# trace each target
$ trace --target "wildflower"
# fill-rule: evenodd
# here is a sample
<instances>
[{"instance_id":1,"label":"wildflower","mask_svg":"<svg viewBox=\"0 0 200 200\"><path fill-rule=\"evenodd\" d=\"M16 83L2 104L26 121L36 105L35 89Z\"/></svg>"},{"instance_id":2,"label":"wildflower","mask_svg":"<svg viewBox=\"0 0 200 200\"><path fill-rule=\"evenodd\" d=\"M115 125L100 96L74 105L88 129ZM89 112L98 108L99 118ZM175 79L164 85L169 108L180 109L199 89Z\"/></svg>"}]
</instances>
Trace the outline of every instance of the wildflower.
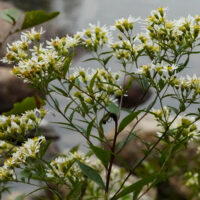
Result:
<instances>
[{"instance_id":1,"label":"wildflower","mask_svg":"<svg viewBox=\"0 0 200 200\"><path fill-rule=\"evenodd\" d=\"M128 31L133 29L134 23L140 20L140 18L134 18L131 16L127 17L129 18L122 18L115 21L114 26L114 27L118 29L119 31L124 32L125 30Z\"/></svg>"},{"instance_id":2,"label":"wildflower","mask_svg":"<svg viewBox=\"0 0 200 200\"><path fill-rule=\"evenodd\" d=\"M79 180L79 181L83 180L83 176L82 172L79 167L76 161L77 160L78 160L84 163L86 160L86 159L83 154L76 152L72 153L70 152L65 156L59 156L52 161L50 162L51 168L49 169L47 169L47 177L53 177L57 176L62 178L69 184L71 179L72 180L75 181Z\"/></svg>"},{"instance_id":3,"label":"wildflower","mask_svg":"<svg viewBox=\"0 0 200 200\"><path fill-rule=\"evenodd\" d=\"M75 91L73 91L73 95L75 98L90 104L94 101L102 101L107 104L114 99L114 95L117 91L121 90L117 83L118 77L119 79L119 74L117 73L112 73L110 69L106 70L101 68L93 69L85 69L80 67L74 69L69 77L69 80L73 81L76 79L80 84L80 89L78 88L77 87ZM91 83L92 80L92 85Z\"/></svg>"},{"instance_id":4,"label":"wildflower","mask_svg":"<svg viewBox=\"0 0 200 200\"><path fill-rule=\"evenodd\" d=\"M31 30L21 34L26 38L27 38L31 41L36 41L34 40L39 41L40 41L41 37L41 35L45 33L45 32L42 27L41 27L39 31L36 31L35 28L32 28Z\"/></svg>"},{"instance_id":5,"label":"wildflower","mask_svg":"<svg viewBox=\"0 0 200 200\"><path fill-rule=\"evenodd\" d=\"M163 109L152 109L152 112L156 118L166 120L168 120L170 116L171 110L169 107L164 106Z\"/></svg>"},{"instance_id":6,"label":"wildflower","mask_svg":"<svg viewBox=\"0 0 200 200\"><path fill-rule=\"evenodd\" d=\"M68 53L70 48L73 48L77 46L79 42L79 39L75 38L76 37L71 37L68 35L65 37L60 38L56 37L55 39L51 39L51 41L47 41L47 46L48 44L47 48L52 49L54 49L58 51L64 53L65 51L66 55Z\"/></svg>"},{"instance_id":7,"label":"wildflower","mask_svg":"<svg viewBox=\"0 0 200 200\"><path fill-rule=\"evenodd\" d=\"M167 71L170 72L175 70L179 68L178 67L176 64L171 64L173 65L167 65L166 68Z\"/></svg>"},{"instance_id":8,"label":"wildflower","mask_svg":"<svg viewBox=\"0 0 200 200\"><path fill-rule=\"evenodd\" d=\"M21 115L17 115L5 116L4 115L0 116L0 137L3 139L15 138L26 135L27 134L32 130L37 128L39 125L45 114L45 111L41 109L42 110L34 109L36 110L27 111L20 116Z\"/></svg>"},{"instance_id":9,"label":"wildflower","mask_svg":"<svg viewBox=\"0 0 200 200\"><path fill-rule=\"evenodd\" d=\"M186 77L181 77L179 78L175 77L171 77L168 82L169 82L171 86L176 88L177 89L181 89L182 92L186 91L190 91L193 92L194 98L196 98L200 93L200 78L195 75L194 74L191 78L188 74Z\"/></svg>"},{"instance_id":10,"label":"wildflower","mask_svg":"<svg viewBox=\"0 0 200 200\"><path fill-rule=\"evenodd\" d=\"M14 171L11 169L5 166L1 167L0 168L0 180L3 181L8 180L15 179Z\"/></svg>"},{"instance_id":11,"label":"wildflower","mask_svg":"<svg viewBox=\"0 0 200 200\"><path fill-rule=\"evenodd\" d=\"M35 158L38 153L40 149L40 145L45 142L45 138L42 136L38 137L37 137L30 139L30 138L21 146L17 148L16 152L13 153L12 156L5 161L2 167L0 167L0 180L9 179L15 178L13 171L14 168L22 164L25 164L28 158Z\"/></svg>"},{"instance_id":12,"label":"wildflower","mask_svg":"<svg viewBox=\"0 0 200 200\"><path fill-rule=\"evenodd\" d=\"M45 32L43 30L37 31L33 27L33 29L22 34L21 40L17 41L13 43L7 47L7 52L6 56L2 60L4 63L14 64L14 69L13 67L12 73L22 79L26 82L32 83L34 86L38 87L44 84L46 86L51 81L57 78L61 78L61 77L65 76L64 71L64 67L66 56L69 56L69 49L75 47L79 44L79 40L73 37L67 36L60 39L57 37L51 41L47 41L47 47L43 47L43 44L39 44L35 45L34 40L40 40L40 36Z\"/></svg>"},{"instance_id":13,"label":"wildflower","mask_svg":"<svg viewBox=\"0 0 200 200\"><path fill-rule=\"evenodd\" d=\"M27 59L29 55L28 53L28 49L31 42L25 37L22 34L21 39L21 40L13 42L12 44L8 44L7 47L7 51L6 56L2 59L0 60L4 63L7 63L12 64L14 62L19 62L20 60Z\"/></svg>"},{"instance_id":14,"label":"wildflower","mask_svg":"<svg viewBox=\"0 0 200 200\"><path fill-rule=\"evenodd\" d=\"M15 152L17 148L13 145L9 143L2 140L1 142L0 140L0 153L11 151L11 152Z\"/></svg>"},{"instance_id":15,"label":"wildflower","mask_svg":"<svg viewBox=\"0 0 200 200\"><path fill-rule=\"evenodd\" d=\"M74 37L80 40L80 44L84 46L92 49L95 51L97 51L98 47L102 47L106 44L108 44L112 42L112 35L109 29L104 25L105 26L100 26L100 24L95 25L91 24L89 24L89 28L85 30L81 31L83 32L78 32Z\"/></svg>"},{"instance_id":16,"label":"wildflower","mask_svg":"<svg viewBox=\"0 0 200 200\"><path fill-rule=\"evenodd\" d=\"M160 75L162 75L164 71L165 73L167 71L165 67L162 63L160 65L159 63L155 65L152 64L152 69L156 70L154 71L156 72Z\"/></svg>"},{"instance_id":17,"label":"wildflower","mask_svg":"<svg viewBox=\"0 0 200 200\"><path fill-rule=\"evenodd\" d=\"M174 133L175 135L178 134L179 136L179 138L186 138L189 142L194 140L198 140L200 136L200 128L198 122L197 123L194 117L184 116L178 116L177 120L172 124L172 127L177 129L178 130Z\"/></svg>"},{"instance_id":18,"label":"wildflower","mask_svg":"<svg viewBox=\"0 0 200 200\"><path fill-rule=\"evenodd\" d=\"M12 157L8 159L4 162L4 166L7 166L12 168L21 164L24 164L28 158L35 158L40 149L41 144L46 142L45 138L43 136L39 136L39 137L32 138L32 139L30 138L16 150L16 152L12 154Z\"/></svg>"},{"instance_id":19,"label":"wildflower","mask_svg":"<svg viewBox=\"0 0 200 200\"><path fill-rule=\"evenodd\" d=\"M150 73L151 69L151 67L148 63L147 65L142 65L141 68L138 69L136 73L141 74L142 74L148 77Z\"/></svg>"}]
</instances>

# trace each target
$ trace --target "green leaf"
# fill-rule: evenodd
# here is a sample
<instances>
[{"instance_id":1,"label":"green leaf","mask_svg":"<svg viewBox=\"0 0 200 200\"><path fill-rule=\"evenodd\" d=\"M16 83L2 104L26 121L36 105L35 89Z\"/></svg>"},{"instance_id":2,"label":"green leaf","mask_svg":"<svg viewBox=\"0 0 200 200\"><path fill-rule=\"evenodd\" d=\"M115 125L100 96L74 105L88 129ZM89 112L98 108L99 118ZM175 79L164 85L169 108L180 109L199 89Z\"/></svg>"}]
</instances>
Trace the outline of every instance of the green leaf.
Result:
<instances>
[{"instance_id":1,"label":"green leaf","mask_svg":"<svg viewBox=\"0 0 200 200\"><path fill-rule=\"evenodd\" d=\"M74 146L70 149L71 154L72 153L77 152L80 146L81 145L76 145Z\"/></svg>"},{"instance_id":2,"label":"green leaf","mask_svg":"<svg viewBox=\"0 0 200 200\"><path fill-rule=\"evenodd\" d=\"M149 86L149 82L147 78L145 76L141 75L140 77L140 81L137 82L142 86L142 87L144 90L145 92L147 90Z\"/></svg>"},{"instance_id":3,"label":"green leaf","mask_svg":"<svg viewBox=\"0 0 200 200\"><path fill-rule=\"evenodd\" d=\"M103 55L113 53L113 51L107 51L100 53L100 55Z\"/></svg>"},{"instance_id":4,"label":"green leaf","mask_svg":"<svg viewBox=\"0 0 200 200\"><path fill-rule=\"evenodd\" d=\"M74 81L74 85L75 85L80 88L80 82L78 78L78 76Z\"/></svg>"},{"instance_id":5,"label":"green leaf","mask_svg":"<svg viewBox=\"0 0 200 200\"><path fill-rule=\"evenodd\" d=\"M71 57L67 57L65 60L64 65L64 77L65 77L69 69L72 59L74 55L74 53Z\"/></svg>"},{"instance_id":6,"label":"green leaf","mask_svg":"<svg viewBox=\"0 0 200 200\"><path fill-rule=\"evenodd\" d=\"M183 111L181 112L185 111L186 107L184 102L182 101L181 100L179 107L180 111Z\"/></svg>"},{"instance_id":7,"label":"green leaf","mask_svg":"<svg viewBox=\"0 0 200 200\"><path fill-rule=\"evenodd\" d=\"M105 185L100 175L92 168L84 164L77 160L77 162L79 166L82 171L88 178L92 180L96 183L103 189L105 188Z\"/></svg>"},{"instance_id":8,"label":"green leaf","mask_svg":"<svg viewBox=\"0 0 200 200\"><path fill-rule=\"evenodd\" d=\"M55 109L56 107L58 109L60 107L59 102L55 97L54 102Z\"/></svg>"},{"instance_id":9,"label":"green leaf","mask_svg":"<svg viewBox=\"0 0 200 200\"><path fill-rule=\"evenodd\" d=\"M94 118L88 125L86 132L88 139L89 137L93 127L94 121L95 123L96 118Z\"/></svg>"},{"instance_id":10,"label":"green leaf","mask_svg":"<svg viewBox=\"0 0 200 200\"><path fill-rule=\"evenodd\" d=\"M102 161L103 165L107 168L108 164L110 160L110 152L101 148L96 146L90 145L91 148L95 155Z\"/></svg>"},{"instance_id":11,"label":"green leaf","mask_svg":"<svg viewBox=\"0 0 200 200\"><path fill-rule=\"evenodd\" d=\"M94 91L92 90L95 82L95 80L97 76L98 72L96 72L94 76L92 78L90 82L89 89L91 92Z\"/></svg>"},{"instance_id":12,"label":"green leaf","mask_svg":"<svg viewBox=\"0 0 200 200\"><path fill-rule=\"evenodd\" d=\"M141 111L140 109L139 111L138 111L131 113L122 120L118 128L118 132L121 132L130 122L136 118Z\"/></svg>"},{"instance_id":13,"label":"green leaf","mask_svg":"<svg viewBox=\"0 0 200 200\"><path fill-rule=\"evenodd\" d=\"M155 98L152 103L150 103L145 111L145 112L149 112L155 104L157 100L157 98Z\"/></svg>"},{"instance_id":14,"label":"green leaf","mask_svg":"<svg viewBox=\"0 0 200 200\"><path fill-rule=\"evenodd\" d=\"M70 106L73 102L72 100L71 102L67 104L64 110L64 113L65 115L68 110Z\"/></svg>"},{"instance_id":15,"label":"green leaf","mask_svg":"<svg viewBox=\"0 0 200 200\"><path fill-rule=\"evenodd\" d=\"M180 111L176 108L171 106L167 106L170 108L174 111L175 114L178 114L179 112Z\"/></svg>"},{"instance_id":16,"label":"green leaf","mask_svg":"<svg viewBox=\"0 0 200 200\"><path fill-rule=\"evenodd\" d=\"M20 172L21 179L22 178L28 178L32 177L32 173L30 169L26 168L24 170Z\"/></svg>"},{"instance_id":17,"label":"green leaf","mask_svg":"<svg viewBox=\"0 0 200 200\"><path fill-rule=\"evenodd\" d=\"M161 91L165 86L165 81L162 79L161 78L158 82L158 85Z\"/></svg>"},{"instance_id":18,"label":"green leaf","mask_svg":"<svg viewBox=\"0 0 200 200\"><path fill-rule=\"evenodd\" d=\"M81 105L81 106L86 114L89 112L89 109L87 105L84 100L80 99Z\"/></svg>"},{"instance_id":19,"label":"green leaf","mask_svg":"<svg viewBox=\"0 0 200 200\"><path fill-rule=\"evenodd\" d=\"M188 55L187 53L187 58L184 63L179 64L178 69L175 71L178 73L182 71L187 65L189 61L190 57L189 53Z\"/></svg>"},{"instance_id":20,"label":"green leaf","mask_svg":"<svg viewBox=\"0 0 200 200\"><path fill-rule=\"evenodd\" d=\"M9 115L16 114L14 115L23 113L28 110L32 110L36 108L37 107L36 102L34 97L28 97L26 98L22 101L18 103L15 103L13 109L8 112L2 114L7 116Z\"/></svg>"},{"instance_id":21,"label":"green leaf","mask_svg":"<svg viewBox=\"0 0 200 200\"><path fill-rule=\"evenodd\" d=\"M18 196L14 199L17 200L23 200L27 197L26 196L25 194L22 194Z\"/></svg>"},{"instance_id":22,"label":"green leaf","mask_svg":"<svg viewBox=\"0 0 200 200\"><path fill-rule=\"evenodd\" d=\"M103 62L105 66L108 62L113 56L113 55L109 56L107 58L103 59Z\"/></svg>"},{"instance_id":23,"label":"green leaf","mask_svg":"<svg viewBox=\"0 0 200 200\"><path fill-rule=\"evenodd\" d=\"M0 12L0 17L9 23L14 25L18 19L19 18L19 14L20 14L19 10L15 9L5 9L1 11Z\"/></svg>"},{"instance_id":24,"label":"green leaf","mask_svg":"<svg viewBox=\"0 0 200 200\"><path fill-rule=\"evenodd\" d=\"M68 97L68 94L62 89L53 85L52 86L55 90L56 94L57 93L59 92L61 96L62 95L66 97ZM53 89L52 88L52 90L53 90Z\"/></svg>"},{"instance_id":25,"label":"green leaf","mask_svg":"<svg viewBox=\"0 0 200 200\"><path fill-rule=\"evenodd\" d=\"M30 11L25 13L25 16L21 29L26 29L40 24L50 20L54 18L59 15L59 12L56 12L48 13L42 10L37 10L33 11Z\"/></svg>"},{"instance_id":26,"label":"green leaf","mask_svg":"<svg viewBox=\"0 0 200 200\"><path fill-rule=\"evenodd\" d=\"M139 131L135 131L131 133L126 137L122 140L121 140L119 144L118 142L117 148L119 152L126 144L127 144L135 137L138 132Z\"/></svg>"},{"instance_id":27,"label":"green leaf","mask_svg":"<svg viewBox=\"0 0 200 200\"><path fill-rule=\"evenodd\" d=\"M131 87L131 86L133 82L134 78L133 76L129 76L129 79L127 85L126 83L124 88L122 89L127 90Z\"/></svg>"},{"instance_id":28,"label":"green leaf","mask_svg":"<svg viewBox=\"0 0 200 200\"><path fill-rule=\"evenodd\" d=\"M83 184L84 183L78 183L80 182L74 184L72 189L70 189L70 191L66 198L66 200L71 200L72 199L76 200L80 200L82 190Z\"/></svg>"},{"instance_id":29,"label":"green leaf","mask_svg":"<svg viewBox=\"0 0 200 200\"><path fill-rule=\"evenodd\" d=\"M111 102L109 106L108 107L108 108L111 114L112 113L117 115L119 111L119 106L112 102Z\"/></svg>"},{"instance_id":30,"label":"green leaf","mask_svg":"<svg viewBox=\"0 0 200 200\"><path fill-rule=\"evenodd\" d=\"M112 199L112 200L116 200L130 193L135 192L133 193L138 195L144 186L152 182L156 177L156 175L153 175L148 177L143 178L135 183L125 188L117 195L113 198ZM135 200L137 198L135 194L133 199Z\"/></svg>"},{"instance_id":31,"label":"green leaf","mask_svg":"<svg viewBox=\"0 0 200 200\"><path fill-rule=\"evenodd\" d=\"M72 111L69 117L70 121L72 121L75 113L77 110L76 109L72 109Z\"/></svg>"}]
</instances>

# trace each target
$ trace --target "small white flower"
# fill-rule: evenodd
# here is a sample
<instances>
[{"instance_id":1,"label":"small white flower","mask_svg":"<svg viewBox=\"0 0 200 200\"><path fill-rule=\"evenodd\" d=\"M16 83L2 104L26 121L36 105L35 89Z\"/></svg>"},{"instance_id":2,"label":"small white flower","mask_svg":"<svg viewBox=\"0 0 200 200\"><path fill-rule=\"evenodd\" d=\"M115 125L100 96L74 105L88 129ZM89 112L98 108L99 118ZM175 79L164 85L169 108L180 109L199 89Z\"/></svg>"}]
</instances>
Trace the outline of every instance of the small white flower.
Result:
<instances>
[{"instance_id":1,"label":"small white flower","mask_svg":"<svg viewBox=\"0 0 200 200\"><path fill-rule=\"evenodd\" d=\"M33 28L29 31L21 33L23 34L21 35L25 38L27 38L31 41L38 40L39 41L41 37L41 35L45 33L45 32L42 27L41 27L39 31L36 31L35 28Z\"/></svg>"},{"instance_id":2,"label":"small white flower","mask_svg":"<svg viewBox=\"0 0 200 200\"><path fill-rule=\"evenodd\" d=\"M115 29L119 26L125 26L126 24L130 24L128 25L132 24L132 25L137 22L140 21L141 18L140 17L136 18L135 18L130 15L129 16L128 18L121 18L115 21L114 26L110 27L113 29Z\"/></svg>"}]
</instances>

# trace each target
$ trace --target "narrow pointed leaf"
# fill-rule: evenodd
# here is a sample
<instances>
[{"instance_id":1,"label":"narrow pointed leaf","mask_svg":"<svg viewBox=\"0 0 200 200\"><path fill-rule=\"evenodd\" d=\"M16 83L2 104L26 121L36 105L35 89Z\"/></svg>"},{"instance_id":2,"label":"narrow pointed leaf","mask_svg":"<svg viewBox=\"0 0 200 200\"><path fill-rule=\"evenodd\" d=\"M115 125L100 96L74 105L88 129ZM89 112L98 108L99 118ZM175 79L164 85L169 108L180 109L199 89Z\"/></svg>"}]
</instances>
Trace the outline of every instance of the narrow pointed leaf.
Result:
<instances>
[{"instance_id":1,"label":"narrow pointed leaf","mask_svg":"<svg viewBox=\"0 0 200 200\"><path fill-rule=\"evenodd\" d=\"M140 109L139 111L138 111L131 113L122 120L119 126L118 131L119 132L121 132L130 122L136 118L141 111Z\"/></svg>"},{"instance_id":2,"label":"narrow pointed leaf","mask_svg":"<svg viewBox=\"0 0 200 200\"><path fill-rule=\"evenodd\" d=\"M128 194L133 192L134 193L139 194L143 187L148 184L152 182L156 177L157 176L153 175L148 177L143 178L135 183L125 188L117 195L113 198L112 199L112 200L116 200Z\"/></svg>"},{"instance_id":3,"label":"narrow pointed leaf","mask_svg":"<svg viewBox=\"0 0 200 200\"><path fill-rule=\"evenodd\" d=\"M89 137L92 130L93 126L94 123L96 118L94 119L88 124L87 131L86 130L87 137Z\"/></svg>"},{"instance_id":4,"label":"narrow pointed leaf","mask_svg":"<svg viewBox=\"0 0 200 200\"><path fill-rule=\"evenodd\" d=\"M119 111L119 105L118 107L115 103L111 102L109 106L108 107L108 108L111 114L112 113L117 115Z\"/></svg>"},{"instance_id":5,"label":"narrow pointed leaf","mask_svg":"<svg viewBox=\"0 0 200 200\"><path fill-rule=\"evenodd\" d=\"M103 189L105 188L105 185L100 175L92 168L84 164L77 160L77 162L79 166L82 171L88 178L92 180L96 183Z\"/></svg>"},{"instance_id":6,"label":"narrow pointed leaf","mask_svg":"<svg viewBox=\"0 0 200 200\"><path fill-rule=\"evenodd\" d=\"M136 135L138 131L135 131L131 133L126 137L122 140L121 139L120 143L118 143L117 147L118 151L119 151L133 139Z\"/></svg>"},{"instance_id":7,"label":"narrow pointed leaf","mask_svg":"<svg viewBox=\"0 0 200 200\"><path fill-rule=\"evenodd\" d=\"M96 146L91 146L93 145L90 146L95 155L100 159L105 167L107 167L110 160L110 152L101 148L100 148Z\"/></svg>"}]
</instances>

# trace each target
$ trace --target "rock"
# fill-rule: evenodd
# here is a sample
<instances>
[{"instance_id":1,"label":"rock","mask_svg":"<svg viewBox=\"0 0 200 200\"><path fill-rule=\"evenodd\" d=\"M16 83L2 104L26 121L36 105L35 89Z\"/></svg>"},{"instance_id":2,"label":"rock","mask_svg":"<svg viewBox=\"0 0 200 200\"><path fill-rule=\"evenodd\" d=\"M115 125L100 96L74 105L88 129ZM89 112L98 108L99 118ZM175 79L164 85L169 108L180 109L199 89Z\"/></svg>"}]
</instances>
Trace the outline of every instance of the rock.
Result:
<instances>
[{"instance_id":1,"label":"rock","mask_svg":"<svg viewBox=\"0 0 200 200\"><path fill-rule=\"evenodd\" d=\"M30 96L34 96L37 93L35 89L31 88L30 88L28 84L23 83L23 81L11 74L10 68L6 67L0 67L0 110L0 114L4 112L6 112L12 109L14 103L21 101L25 98Z\"/></svg>"},{"instance_id":2,"label":"rock","mask_svg":"<svg viewBox=\"0 0 200 200\"><path fill-rule=\"evenodd\" d=\"M142 86L137 79L136 77L135 79L133 79L130 87L128 88L127 93L127 94L123 96L122 103L122 107L127 108L131 108L138 105L145 103L150 97L152 93L150 89L146 92L145 91L142 87ZM122 83L121 84L122 88L124 88L128 86L130 80L130 76L126 75ZM121 96L120 96L117 97L119 103L120 102Z\"/></svg>"}]
</instances>

